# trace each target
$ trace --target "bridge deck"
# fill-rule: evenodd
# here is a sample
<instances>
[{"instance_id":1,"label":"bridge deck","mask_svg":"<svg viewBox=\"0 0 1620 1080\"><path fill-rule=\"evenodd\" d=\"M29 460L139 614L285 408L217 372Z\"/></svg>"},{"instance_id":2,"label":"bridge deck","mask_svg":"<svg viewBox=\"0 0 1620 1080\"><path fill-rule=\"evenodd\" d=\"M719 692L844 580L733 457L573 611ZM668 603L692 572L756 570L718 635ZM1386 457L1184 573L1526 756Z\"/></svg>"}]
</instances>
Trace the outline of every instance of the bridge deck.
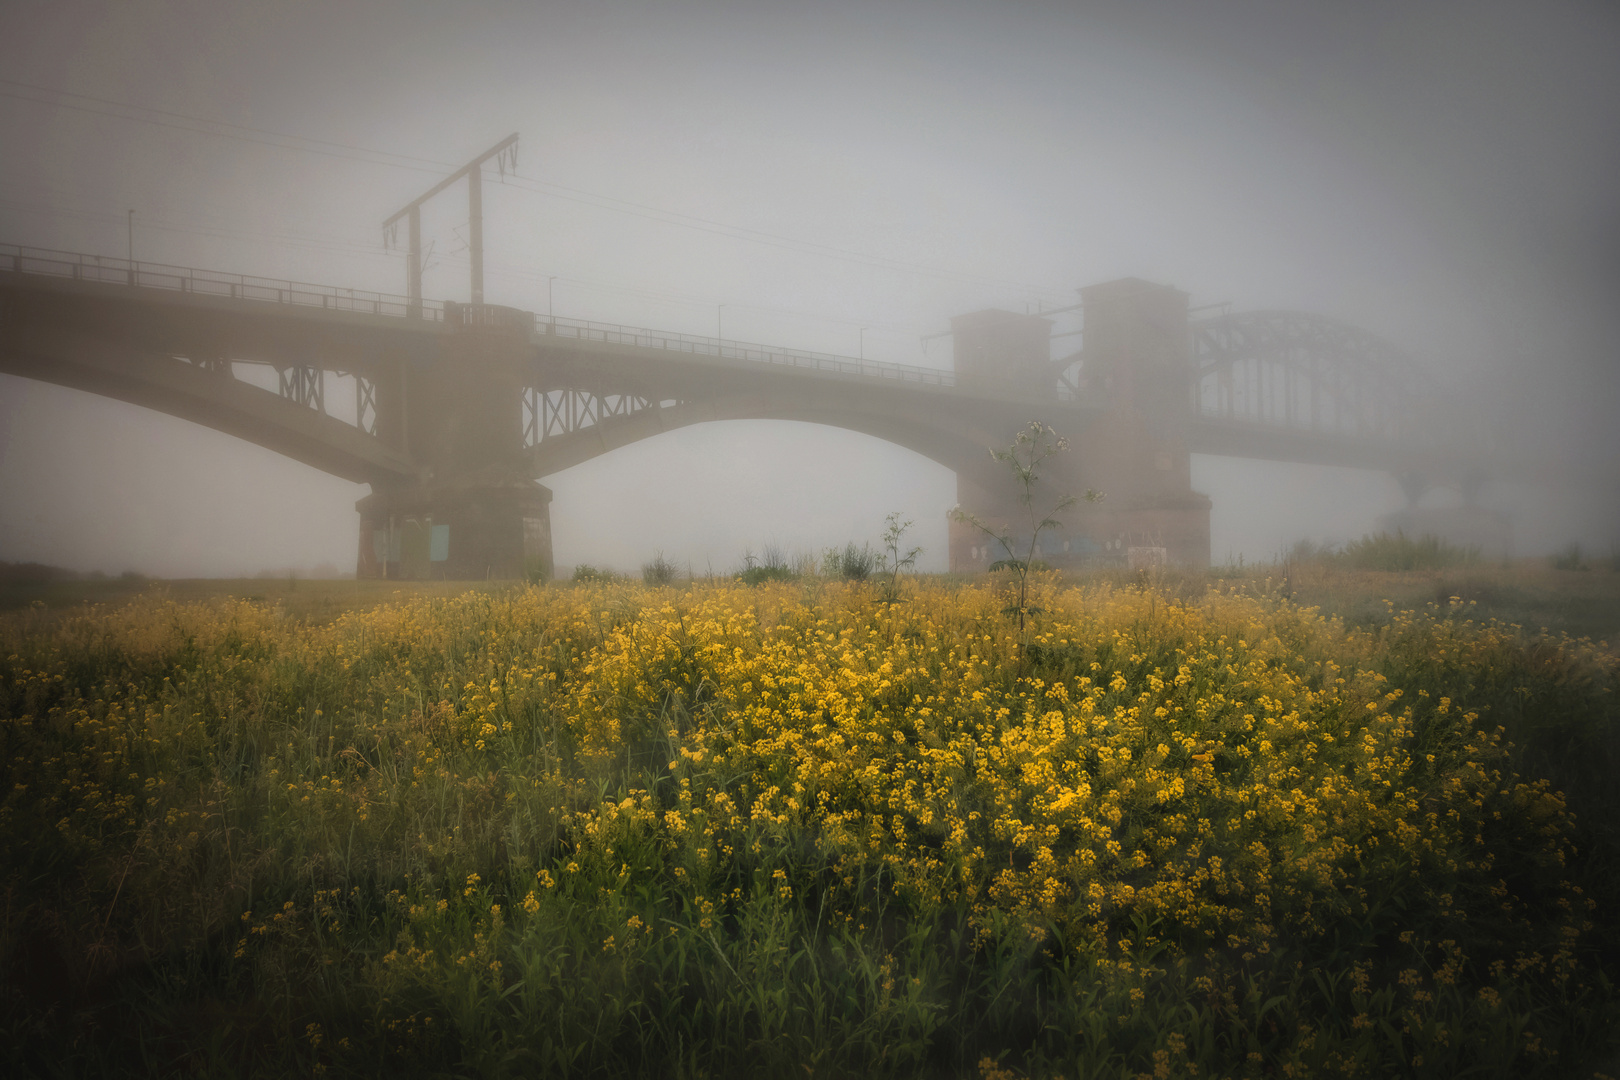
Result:
<instances>
[{"instance_id":1,"label":"bridge deck","mask_svg":"<svg viewBox=\"0 0 1620 1080\"><path fill-rule=\"evenodd\" d=\"M0 244L0 271L51 278L179 292L187 295L353 313L412 321L426 330L444 330L451 314L466 306L434 300L415 302L405 296L101 256ZM956 387L959 377L950 370L619 324L545 316L508 309L502 314L520 315L533 343L541 346L561 339L604 343L663 352L781 366L923 386ZM1074 395L1065 389L1060 400L1072 400Z\"/></svg>"},{"instance_id":2,"label":"bridge deck","mask_svg":"<svg viewBox=\"0 0 1620 1080\"><path fill-rule=\"evenodd\" d=\"M592 366L611 358L657 370L665 358L680 360L689 373L695 366L742 372L771 370L936 393L953 400L980 400L1005 407L1060 406L1090 415L1109 407L1108 395L1092 390L1077 391L1055 376L1051 387L1038 395L998 379L965 377L950 370L597 321L547 317L507 308L464 305L347 288L0 243L0 280L62 283L68 292L110 295L128 289L154 299L165 293L181 305L249 315L279 309L318 322L434 336L456 332L461 326L486 324L524 335L542 359L567 343ZM1230 393L1223 399L1202 394L1194 377L1185 430L1187 448L1196 453L1401 469L1419 448L1396 440L1322 429L1288 409L1233 412ZM229 357L230 362L267 364L283 367L311 362L267 356ZM1419 452L1432 457L1438 449L1431 444Z\"/></svg>"}]
</instances>

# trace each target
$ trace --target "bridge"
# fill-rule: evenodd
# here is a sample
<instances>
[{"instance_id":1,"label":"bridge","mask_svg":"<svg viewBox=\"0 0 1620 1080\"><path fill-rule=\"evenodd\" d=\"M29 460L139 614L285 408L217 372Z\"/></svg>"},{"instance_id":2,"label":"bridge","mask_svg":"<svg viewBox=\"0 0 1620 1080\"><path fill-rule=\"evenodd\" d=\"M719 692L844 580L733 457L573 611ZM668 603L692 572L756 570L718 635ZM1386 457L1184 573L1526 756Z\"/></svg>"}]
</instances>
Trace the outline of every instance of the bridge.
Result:
<instances>
[{"instance_id":1,"label":"bridge","mask_svg":"<svg viewBox=\"0 0 1620 1080\"><path fill-rule=\"evenodd\" d=\"M1073 448L1043 481L1054 491L1096 488L1107 499L1075 511L1066 534L1041 555L1050 563L1116 558L1129 545L1163 546L1176 563L1208 563L1210 501L1191 488L1191 453L1385 469L1400 478L1413 499L1432 483L1478 488L1480 460L1475 448L1441 421L1434 388L1401 350L1340 322L1296 312L1223 313L1194 320L1185 292L1132 278L1080 289L1081 347L1054 359L1051 315L984 310L952 319L954 369L944 370L596 322L545 317L497 305L455 303L0 244L0 371L116 398L203 424L372 488L359 503L359 577L539 577L551 574L550 493L537 480L620 447L685 425L728 419L793 419L857 431L907 447L955 471L961 506L1017 529L1014 501L986 448L1005 445L1028 420L1039 419L1069 438ZM949 557L952 570L981 568L996 557L970 529L952 525Z\"/></svg>"}]
</instances>

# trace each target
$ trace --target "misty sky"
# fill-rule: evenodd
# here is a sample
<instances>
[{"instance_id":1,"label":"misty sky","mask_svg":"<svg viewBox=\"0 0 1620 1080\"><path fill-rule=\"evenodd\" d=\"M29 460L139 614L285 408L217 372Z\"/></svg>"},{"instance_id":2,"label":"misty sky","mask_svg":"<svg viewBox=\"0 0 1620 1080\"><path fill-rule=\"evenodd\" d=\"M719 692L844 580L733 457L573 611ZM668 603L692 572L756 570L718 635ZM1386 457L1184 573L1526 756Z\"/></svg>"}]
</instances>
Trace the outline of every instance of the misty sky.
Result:
<instances>
[{"instance_id":1,"label":"misty sky","mask_svg":"<svg viewBox=\"0 0 1620 1080\"><path fill-rule=\"evenodd\" d=\"M1534 454L1590 463L1620 462L1620 15L1614 5L1557 3L586 3L0 2L0 242L123 256L130 208L137 259L403 293L404 258L383 248L380 222L469 157L520 131L519 179L485 184L487 300L544 312L549 288L558 314L772 343L946 367L948 318L971 310L1072 304L1078 287L1131 274L1180 287L1198 304L1312 310L1397 341L1454 387L1496 439ZM202 428L102 398L0 376L0 558L176 576L247 574L266 568L354 567L359 487ZM915 454L863 436L809 425L736 422L675 431L551 477L556 560L636 567L657 550L700 571L735 567L746 547L809 550L877 536L890 509L915 518L926 570L942 568L953 475ZM1194 485L1213 497L1213 557L1266 558L1297 538L1351 539L1403 501L1392 479L1374 473L1196 458ZM1496 487L1486 501L1511 511L1520 552L1620 541L1617 495ZM428 296L466 300L465 197L457 187L424 210Z\"/></svg>"}]
</instances>

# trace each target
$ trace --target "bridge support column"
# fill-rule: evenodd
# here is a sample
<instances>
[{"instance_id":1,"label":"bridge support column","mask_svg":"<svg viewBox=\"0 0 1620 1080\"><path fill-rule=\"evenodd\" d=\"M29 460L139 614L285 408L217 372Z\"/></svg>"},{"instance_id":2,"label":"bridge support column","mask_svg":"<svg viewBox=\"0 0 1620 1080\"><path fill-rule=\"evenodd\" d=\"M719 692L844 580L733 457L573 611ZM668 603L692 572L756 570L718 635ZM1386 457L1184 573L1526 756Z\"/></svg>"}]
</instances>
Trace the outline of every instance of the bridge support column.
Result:
<instances>
[{"instance_id":1,"label":"bridge support column","mask_svg":"<svg viewBox=\"0 0 1620 1080\"><path fill-rule=\"evenodd\" d=\"M506 482L450 482L375 493L356 503L361 519L357 577L408 580L550 580L553 570L549 509L552 491L532 481L517 479Z\"/></svg>"},{"instance_id":2,"label":"bridge support column","mask_svg":"<svg viewBox=\"0 0 1620 1080\"><path fill-rule=\"evenodd\" d=\"M1187 293L1133 278L1081 289L1084 314L1083 376L1090 391L1108 402L1105 410L1058 432L1068 438L1071 449L1046 460L1034 502L1038 512L1049 508L1062 494L1080 495L1089 488L1103 493L1103 502L1081 503L1064 516L1065 528L1044 534L1034 558L1053 567L1128 562L1132 548L1162 549L1165 559L1179 565L1206 566L1210 557L1210 499L1192 489L1186 431L1191 415L1191 338ZM953 322L959 345L978 346L975 362L989 372L1002 371L1008 379L1046 364L1046 337L1028 316L991 312ZM1029 551L1032 528L1027 512L1017 505L1016 483L1003 465L987 461L958 472L958 503L997 528L1005 525L1017 543L1019 558ZM983 569L1007 555L1000 546L969 527L954 525L949 536L953 570ZM1009 430L1000 445L1010 444L1017 430Z\"/></svg>"},{"instance_id":3,"label":"bridge support column","mask_svg":"<svg viewBox=\"0 0 1620 1080\"><path fill-rule=\"evenodd\" d=\"M1136 279L1125 279L1081 289L1084 318L1083 364L1086 380L1109 397L1108 413L1071 439L1080 481L1106 494L1104 502L1077 511L1076 526L1115 540L1114 553L1123 547L1128 559L1130 548L1162 549L1170 563L1199 567L1208 565L1210 557L1210 499L1192 489L1186 429L1192 417L1191 353L1192 343L1187 294L1173 288Z\"/></svg>"},{"instance_id":4,"label":"bridge support column","mask_svg":"<svg viewBox=\"0 0 1620 1080\"><path fill-rule=\"evenodd\" d=\"M1050 468L1035 501L1037 511L1047 510L1063 492L1078 496L1088 488L1104 492L1104 500L1093 505L1081 502L1062 516L1063 528L1042 532L1034 553L1035 560L1056 569L1128 563L1132 548L1161 548L1171 564L1198 567L1209 565L1211 500L1196 491L1144 493L1125 484L1107 485L1104 476L1122 481L1122 472L1108 469L1113 448L1104 439L1088 440L1069 452L1077 459L1066 468ZM992 488L981 474L974 478L958 473L958 503L999 532L1006 529L1019 559L1029 552L1033 532L1028 512L1004 496L1009 477L998 477ZM949 563L953 572L980 572L1008 556L1000 544L980 531L952 519L948 528Z\"/></svg>"},{"instance_id":5,"label":"bridge support column","mask_svg":"<svg viewBox=\"0 0 1620 1080\"><path fill-rule=\"evenodd\" d=\"M423 481L376 492L355 504L361 516L357 577L416 580L550 579L553 568L549 514L552 493L523 474L522 391L532 358L527 335L534 321L528 313L494 305L445 305L445 332L426 361L403 368L399 382L379 387L379 427L395 434L412 458L422 463Z\"/></svg>"}]
</instances>

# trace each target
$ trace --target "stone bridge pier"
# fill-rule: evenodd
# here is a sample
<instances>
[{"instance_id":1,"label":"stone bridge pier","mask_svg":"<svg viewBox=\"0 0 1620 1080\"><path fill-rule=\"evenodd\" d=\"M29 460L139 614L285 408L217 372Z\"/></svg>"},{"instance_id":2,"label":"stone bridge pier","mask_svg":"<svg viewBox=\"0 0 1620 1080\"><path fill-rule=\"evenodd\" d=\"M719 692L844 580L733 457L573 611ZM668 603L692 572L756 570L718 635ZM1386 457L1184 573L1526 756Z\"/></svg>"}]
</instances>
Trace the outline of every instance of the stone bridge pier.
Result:
<instances>
[{"instance_id":1,"label":"stone bridge pier","mask_svg":"<svg viewBox=\"0 0 1620 1080\"><path fill-rule=\"evenodd\" d=\"M1100 503L1079 503L1060 518L1066 527L1043 534L1035 558L1054 567L1124 560L1130 547L1164 548L1171 563L1203 567L1210 561L1209 497L1192 490L1187 432L1191 411L1189 364L1191 344L1187 293L1137 279L1125 279L1081 289L1084 328L1079 387L1105 404L1082 420L1060 419L1051 424L1069 443L1069 449L1050 457L1040 470L1034 505L1042 512L1064 494L1079 496L1089 489L1103 493ZM1011 381L1053 397L1058 373L1049 357L1050 322L1042 317L988 310L952 320L958 376ZM986 458L958 468L958 505L1023 542L1018 555L1027 551L1032 529L1028 514L1017 502L1018 486L1008 466ZM953 520L950 526L950 567L956 571L981 570L1006 554L980 532ZM1015 427L1001 445L1011 442Z\"/></svg>"},{"instance_id":2,"label":"stone bridge pier","mask_svg":"<svg viewBox=\"0 0 1620 1080\"><path fill-rule=\"evenodd\" d=\"M437 338L437 348L401 361L396 378L377 387L378 434L424 465L416 482L378 489L355 504L361 519L356 577L411 579L549 579L553 571L549 511L551 491L527 477L523 464L522 417L518 406L533 358L527 344L528 313L490 305L446 305L446 332Z\"/></svg>"}]
</instances>

